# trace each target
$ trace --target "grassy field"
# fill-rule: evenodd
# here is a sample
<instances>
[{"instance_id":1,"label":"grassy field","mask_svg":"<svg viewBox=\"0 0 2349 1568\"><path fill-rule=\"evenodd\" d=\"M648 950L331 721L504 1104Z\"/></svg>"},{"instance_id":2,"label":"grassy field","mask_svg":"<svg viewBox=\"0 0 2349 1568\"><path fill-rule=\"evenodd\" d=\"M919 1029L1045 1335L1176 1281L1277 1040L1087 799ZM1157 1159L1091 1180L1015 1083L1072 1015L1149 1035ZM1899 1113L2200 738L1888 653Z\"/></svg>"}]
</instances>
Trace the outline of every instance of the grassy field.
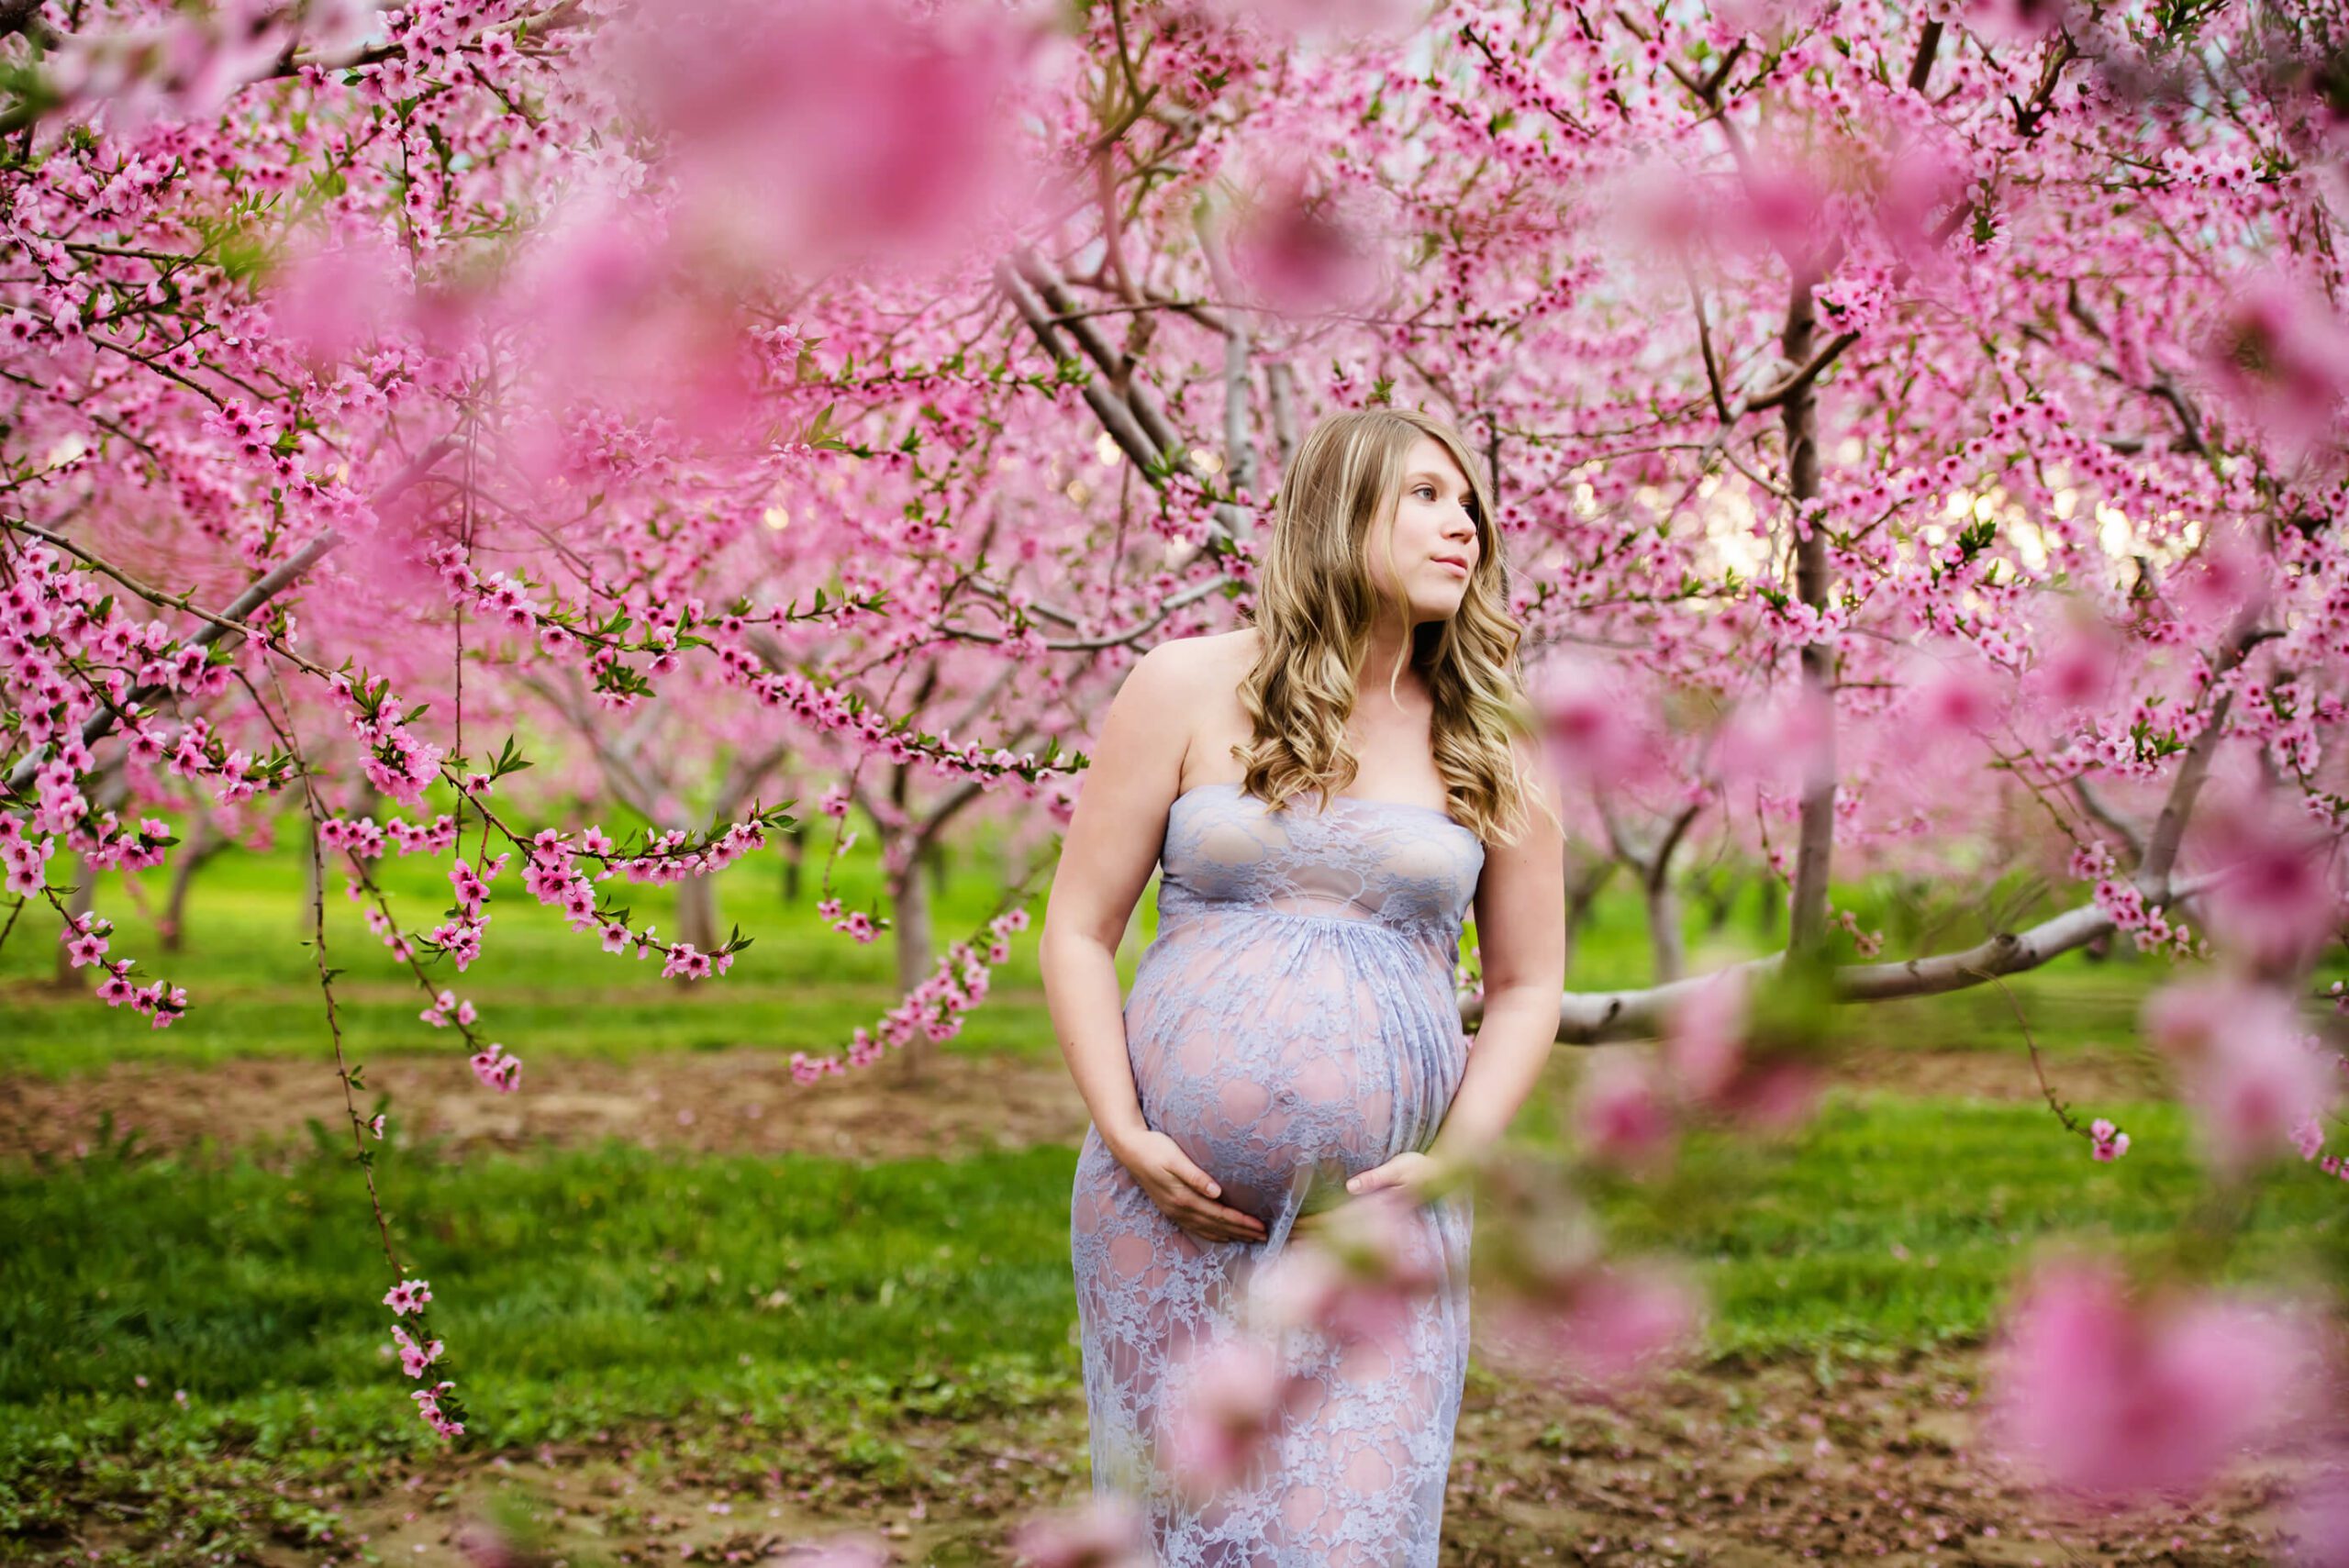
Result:
<instances>
[{"instance_id":1,"label":"grassy field","mask_svg":"<svg viewBox=\"0 0 2349 1568\"><path fill-rule=\"evenodd\" d=\"M611 1146L387 1175L399 1245L436 1284L436 1315L485 1443L509 1450L703 1408L819 1438L850 1468L902 1473L914 1457L885 1435L911 1419L963 1420L1073 1396L1077 1373L1064 1229L1074 1151L1055 1147L948 1162L663 1158ZM295 1476L335 1475L431 1443L381 1351L387 1318L373 1298L383 1269L354 1171L327 1157L288 1171L98 1157L66 1169L0 1175L0 1525L26 1526L74 1466L110 1454L273 1460ZM2146 1151L2118 1166L2093 1166L2033 1106L1841 1097L1795 1140L1767 1146L1700 1139L1670 1193L1623 1187L1603 1202L1625 1245L1670 1249L1698 1264L1714 1304L1707 1347L1712 1357L1877 1359L1978 1336L2016 1265L2039 1242L2070 1235L2136 1249L2160 1245L2195 1189L2174 1107L2125 1107ZM2265 1185L2232 1271L2247 1277L2311 1258L2349 1277L2349 1240L2338 1192L2291 1169Z\"/></svg>"},{"instance_id":2,"label":"grassy field","mask_svg":"<svg viewBox=\"0 0 2349 1568\"><path fill-rule=\"evenodd\" d=\"M635 1443L747 1497L972 1496L1001 1453L1037 1451L1039 1496L1082 1481L1081 1410L1065 1227L1074 1151L1054 1143L964 1158L873 1162L651 1151L615 1142L439 1162L387 1154L380 1172L399 1248L435 1285L435 1319L473 1415L473 1451L520 1459L566 1444ZM345 1548L331 1496L360 1496L373 1474L437 1462L387 1348L384 1265L356 1170L341 1157L195 1159L97 1149L75 1162L0 1164L0 1553L119 1562L315 1561ZM1901 1365L1977 1344L2016 1269L2042 1244L2076 1239L2134 1252L2165 1247L2199 1189L2181 1111L2167 1103L2100 1103L2136 1140L2125 1162L2097 1166L2039 1104L1840 1091L1799 1134L1762 1143L1698 1137L1664 1186L1602 1185L1594 1195L1621 1242L1688 1260L1710 1295L1702 1362L1717 1369ZM448 983L480 1005L490 1033L534 1062L526 1089L559 1085L563 1057L633 1058L750 1045L829 1051L894 1001L887 940L862 948L783 903L773 862L752 861L726 881L724 914L760 937L725 979L684 991L647 964L607 959L518 897L495 902L488 960ZM50 919L29 916L0 956L0 1078L63 1079L128 1061L201 1065L243 1056L325 1056L317 995L294 916L295 862L284 853L209 867L196 888L188 950L167 959L111 876L98 904L117 924L114 949L190 987L193 1009L170 1031L49 988ZM2051 1061L2134 1052L2135 1008L2166 970L2127 955L2096 965L2074 956L2012 986ZM2293 1164L2260 1183L2222 1273L2257 1279L2309 1271L2349 1284L2343 1190ZM344 900L329 896L345 1029L356 1054L456 1048L458 1037L416 1021L421 999ZM2021 1051L2007 999L1988 989L1849 1014L1852 1035L1881 1051ZM952 1051L1030 1061L1052 1055L1030 930ZM1640 910L1618 892L1586 931L1573 984L1594 988L1642 979ZM964 932L992 903L983 863L949 878L936 923L942 936ZM390 871L403 917L420 924L440 906L436 872L412 862ZM871 891L872 865L852 860L840 890L853 906ZM1549 1142L1545 1115L1520 1122L1522 1141ZM711 1434L761 1433L747 1448Z\"/></svg>"},{"instance_id":3,"label":"grassy field","mask_svg":"<svg viewBox=\"0 0 2349 1568\"><path fill-rule=\"evenodd\" d=\"M397 1243L437 1284L435 1313L495 1440L529 1444L636 1398L642 1415L718 1390L752 1399L781 1366L820 1379L1058 1380L1074 1373L1065 1228L1074 1151L1052 1147L959 1161L676 1160L609 1146L387 1175ZM216 1426L274 1448L298 1434L281 1418L292 1396L338 1444L407 1438L414 1423L383 1398L401 1380L376 1357L387 1318L363 1285L384 1270L359 1182L347 1162L322 1157L290 1171L97 1158L63 1170L0 1175L0 1405L62 1425L166 1418L192 1434ZM1611 1190L1603 1206L1627 1246L1668 1248L1699 1264L1717 1307L1715 1354L1877 1353L1979 1333L1999 1288L2032 1245L2065 1234L2143 1248L2163 1240L2196 1188L2174 1106L2125 1107L2147 1151L2116 1166L2093 1165L2032 1106L1869 1097L1836 1100L1796 1139L1773 1145L1700 1138L1671 1190ZM2295 1169L2278 1171L2263 1189L2238 1267L2254 1273L2304 1244L2343 1264L2340 1196Z\"/></svg>"},{"instance_id":4,"label":"grassy field","mask_svg":"<svg viewBox=\"0 0 2349 1568\"><path fill-rule=\"evenodd\" d=\"M445 959L427 965L434 984L474 1000L492 1035L520 1055L616 1057L749 1044L829 1053L896 1002L891 932L866 945L828 930L814 915L815 878L786 903L778 853L767 851L721 874L721 917L755 939L726 976L691 987L660 978L657 961L609 956L523 892L511 867L494 889L484 958L460 975ZM188 900L186 948L164 953L143 910L161 907L159 878L134 898L118 873L98 873L95 907L116 923L110 957L136 956L139 973L187 985L192 1006L178 1024L159 1032L133 1012L91 1005L89 969L76 973L77 991L46 985L55 963L55 917L29 909L0 955L0 1073L72 1073L116 1061L215 1062L232 1057L324 1053L323 1015L308 949L309 908L300 897L299 826L286 823L272 855L226 855L201 871ZM332 872L326 906L344 1040L355 1051L459 1050L462 1039L417 1021L426 998L410 972L366 928ZM2009 982L2043 1046L2121 1045L2134 1033L2134 1007L2168 970L2123 946L2103 963L2076 954ZM1874 1009L1854 1019L1860 1035L1885 1042L1967 1049L2020 1043L2012 1011L1995 987ZM1052 1053L1030 926L991 981L996 992L946 1049L972 1052ZM1619 879L1581 932L1568 984L1589 991L1641 985L1650 979L1643 914ZM950 869L933 917L940 943L970 934L992 910L1000 889L997 861L984 847ZM378 873L405 925L429 929L447 905L446 856L379 861ZM1937 951L1981 940L1980 921L1960 916L1932 921L1878 889L1857 888L1836 895L1888 934L1920 928ZM1719 932L1688 915L1690 951L1712 960L1764 951L1755 886ZM841 858L831 889L851 908L878 906L878 873L867 845ZM675 932L672 889L628 888L635 921ZM1153 881L1119 956L1124 979L1155 928Z\"/></svg>"}]
</instances>

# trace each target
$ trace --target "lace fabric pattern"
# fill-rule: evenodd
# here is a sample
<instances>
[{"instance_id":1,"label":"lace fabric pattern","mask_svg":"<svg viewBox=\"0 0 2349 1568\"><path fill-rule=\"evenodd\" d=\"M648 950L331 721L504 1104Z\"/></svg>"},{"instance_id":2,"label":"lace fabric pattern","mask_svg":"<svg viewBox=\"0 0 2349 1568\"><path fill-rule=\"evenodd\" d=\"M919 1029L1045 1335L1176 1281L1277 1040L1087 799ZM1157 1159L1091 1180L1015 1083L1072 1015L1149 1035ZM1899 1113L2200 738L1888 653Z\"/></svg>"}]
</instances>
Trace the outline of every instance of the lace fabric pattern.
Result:
<instances>
[{"instance_id":1,"label":"lace fabric pattern","mask_svg":"<svg viewBox=\"0 0 2349 1568\"><path fill-rule=\"evenodd\" d=\"M1143 1503L1160 1562L1182 1568L1432 1568L1468 1349L1468 1204L1461 1197L1421 1207L1412 1245L1444 1284L1394 1330L1341 1345L1306 1329L1283 1342L1281 1370L1297 1375L1265 1455L1233 1485L1204 1504L1175 1492L1154 1462L1193 1359L1233 1337L1252 1280L1284 1252L1298 1214L1344 1201L1346 1178L1433 1140L1464 1073L1468 1041L1460 1028L1453 984L1463 928L1485 860L1475 833L1436 807L1341 795L1318 813L1310 798L1275 810L1231 784L1196 786L1174 801L1160 857L1159 933L1142 953L1124 1011L1130 1058L1146 1125L1169 1135L1223 1187L1223 1201L1265 1221L1264 1242L1203 1243L1168 1221L1089 1127L1080 1154L1072 1197L1072 1240L1095 1488Z\"/></svg>"}]
</instances>

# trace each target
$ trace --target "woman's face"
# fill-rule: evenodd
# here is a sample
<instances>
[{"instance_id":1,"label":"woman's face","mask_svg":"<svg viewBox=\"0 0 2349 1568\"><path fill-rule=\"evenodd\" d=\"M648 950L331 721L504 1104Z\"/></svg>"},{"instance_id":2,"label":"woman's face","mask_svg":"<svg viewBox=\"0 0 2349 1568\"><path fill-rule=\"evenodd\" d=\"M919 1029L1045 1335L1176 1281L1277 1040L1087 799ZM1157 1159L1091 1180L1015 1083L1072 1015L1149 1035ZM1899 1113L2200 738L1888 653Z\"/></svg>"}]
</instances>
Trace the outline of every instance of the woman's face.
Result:
<instances>
[{"instance_id":1,"label":"woman's face","mask_svg":"<svg viewBox=\"0 0 2349 1568\"><path fill-rule=\"evenodd\" d=\"M1478 561L1479 542L1471 484L1443 443L1421 435L1407 455L1400 494L1390 520L1395 562L1404 579L1398 588L1389 576L1384 530L1375 528L1368 539L1368 567L1373 584L1384 592L1400 594L1411 606L1413 623L1448 618L1456 611Z\"/></svg>"}]
</instances>

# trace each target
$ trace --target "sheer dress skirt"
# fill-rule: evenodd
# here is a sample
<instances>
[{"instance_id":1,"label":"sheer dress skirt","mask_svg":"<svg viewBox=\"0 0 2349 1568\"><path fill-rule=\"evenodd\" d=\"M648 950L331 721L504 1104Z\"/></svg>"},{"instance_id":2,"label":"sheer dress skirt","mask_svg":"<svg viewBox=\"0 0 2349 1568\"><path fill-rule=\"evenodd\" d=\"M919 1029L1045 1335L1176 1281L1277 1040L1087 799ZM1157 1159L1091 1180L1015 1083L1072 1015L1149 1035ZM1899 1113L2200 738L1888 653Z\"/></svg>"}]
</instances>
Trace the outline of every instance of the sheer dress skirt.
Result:
<instances>
[{"instance_id":1,"label":"sheer dress skirt","mask_svg":"<svg viewBox=\"0 0 2349 1568\"><path fill-rule=\"evenodd\" d=\"M1265 1221L1265 1242L1202 1243L1165 1218L1089 1128L1080 1154L1072 1199L1072 1240L1095 1488L1143 1503L1160 1561L1173 1568L1364 1568L1433 1564L1468 1346L1466 1263L1472 1220L1464 1199L1421 1208L1411 1244L1443 1286L1415 1304L1400 1331L1341 1346L1308 1330L1284 1340L1282 1369L1297 1377L1264 1459L1209 1501L1185 1496L1152 1463L1191 1359L1233 1336L1252 1276L1283 1253L1298 1213L1342 1201L1345 1178L1432 1141L1461 1079L1466 1050L1453 986L1461 930L1485 858L1480 841L1443 811L1341 795L1319 813L1310 798L1275 812L1230 784L1188 790L1174 803L1161 855L1160 932L1142 955L1124 1012L1129 1051L1146 1125L1169 1135L1223 1187L1223 1200Z\"/></svg>"}]
</instances>

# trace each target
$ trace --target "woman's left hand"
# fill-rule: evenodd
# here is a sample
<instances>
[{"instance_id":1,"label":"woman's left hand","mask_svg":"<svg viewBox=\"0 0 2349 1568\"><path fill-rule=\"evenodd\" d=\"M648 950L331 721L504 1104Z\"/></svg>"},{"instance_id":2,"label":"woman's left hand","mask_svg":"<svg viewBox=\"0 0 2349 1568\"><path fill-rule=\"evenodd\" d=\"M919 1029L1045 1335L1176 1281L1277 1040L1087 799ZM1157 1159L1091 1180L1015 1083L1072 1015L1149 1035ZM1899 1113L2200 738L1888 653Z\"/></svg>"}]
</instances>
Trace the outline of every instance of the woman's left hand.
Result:
<instances>
[{"instance_id":1,"label":"woman's left hand","mask_svg":"<svg viewBox=\"0 0 2349 1568\"><path fill-rule=\"evenodd\" d=\"M1399 1189L1415 1204L1422 1202L1449 1184L1453 1174L1449 1165L1427 1153L1408 1151L1382 1164L1354 1175L1345 1184L1350 1197L1359 1198L1382 1190ZM1300 1214L1293 1225L1292 1234L1310 1234L1323 1228L1344 1206L1341 1205L1308 1214Z\"/></svg>"}]
</instances>

